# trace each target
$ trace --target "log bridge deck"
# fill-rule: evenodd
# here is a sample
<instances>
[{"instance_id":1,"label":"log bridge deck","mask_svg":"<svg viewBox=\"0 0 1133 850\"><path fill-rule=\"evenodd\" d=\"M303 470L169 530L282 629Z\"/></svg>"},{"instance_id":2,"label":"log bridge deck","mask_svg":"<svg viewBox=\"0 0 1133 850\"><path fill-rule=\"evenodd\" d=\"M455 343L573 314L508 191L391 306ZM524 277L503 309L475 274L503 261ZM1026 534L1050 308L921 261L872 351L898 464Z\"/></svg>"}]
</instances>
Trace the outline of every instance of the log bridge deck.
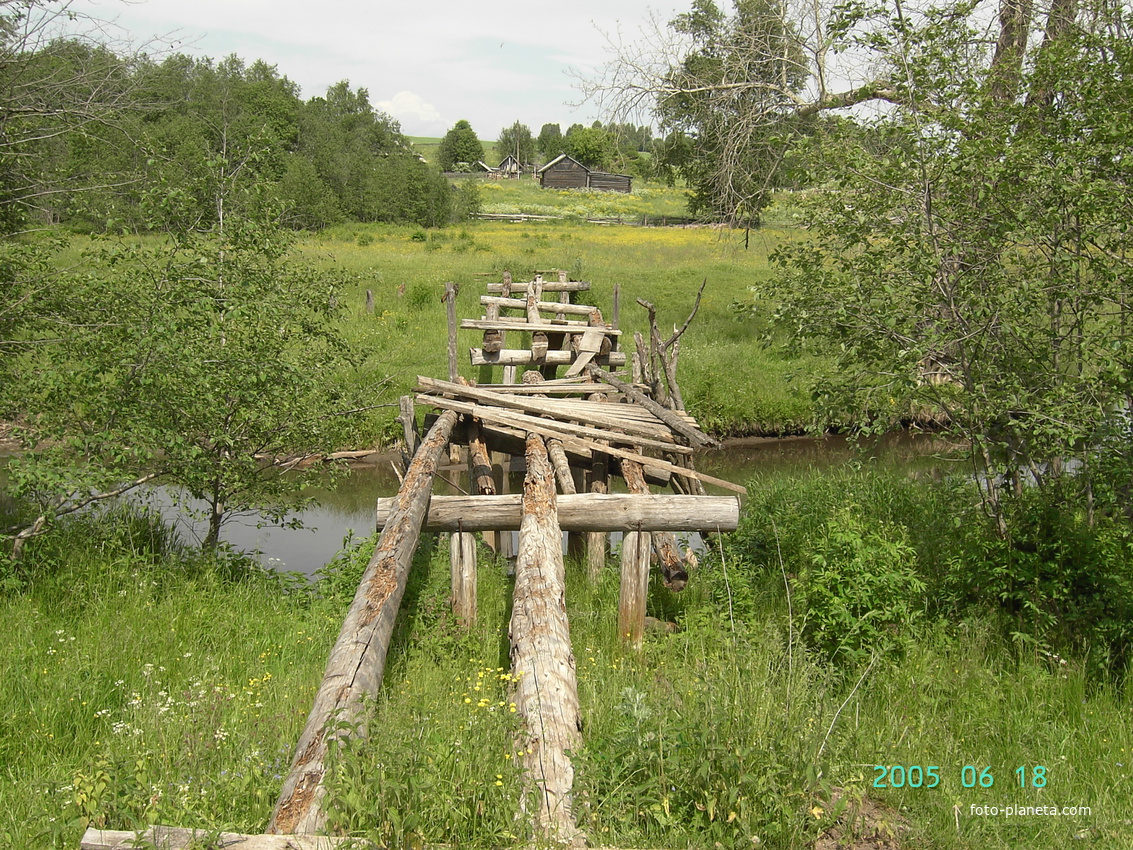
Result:
<instances>
[{"instance_id":1,"label":"log bridge deck","mask_svg":"<svg viewBox=\"0 0 1133 850\"><path fill-rule=\"evenodd\" d=\"M578 845L586 843L572 816L572 768L568 752L578 746L581 733L575 671L565 605L562 532L568 532L568 548L584 556L589 579L597 581L607 564L609 533L622 531L618 636L637 649L643 642L649 569L655 561L667 587L679 592L689 580L690 552L681 553L673 532L735 530L740 508L737 496L707 496L704 483L743 494L743 488L696 471L692 452L714 442L678 404L660 405L641 384L609 370L625 366L629 358L619 347L617 288L609 324L597 307L572 301L589 291L590 283L534 274L532 281L516 283L508 272L480 298L483 316L456 324L454 284L446 285L449 333L449 380L418 377L415 398L402 398L407 468L397 497L379 500L375 518L382 533L336 642L265 836L225 836L225 847L333 846L313 842L326 828L324 801L328 746L336 735L366 735L365 700L378 692L412 557L422 531L449 533L453 613L467 624L476 620L476 531L491 548L515 562L514 604L509 630L513 674L520 674L514 701L524 725L525 780L540 796L531 829L536 840ZM483 335L469 355L482 384L457 376L458 329ZM434 479L445 462L463 475L463 496L432 496ZM82 850L127 847L136 834L87 830ZM171 850L191 831L156 827ZM429 411L425 438L419 436L414 402ZM522 493L508 494L510 472L523 471ZM610 476L622 477L628 494L610 494ZM674 495L650 494L650 484L671 485ZM313 843L277 844L274 836L292 836ZM519 530L517 551L511 551L513 530Z\"/></svg>"}]
</instances>

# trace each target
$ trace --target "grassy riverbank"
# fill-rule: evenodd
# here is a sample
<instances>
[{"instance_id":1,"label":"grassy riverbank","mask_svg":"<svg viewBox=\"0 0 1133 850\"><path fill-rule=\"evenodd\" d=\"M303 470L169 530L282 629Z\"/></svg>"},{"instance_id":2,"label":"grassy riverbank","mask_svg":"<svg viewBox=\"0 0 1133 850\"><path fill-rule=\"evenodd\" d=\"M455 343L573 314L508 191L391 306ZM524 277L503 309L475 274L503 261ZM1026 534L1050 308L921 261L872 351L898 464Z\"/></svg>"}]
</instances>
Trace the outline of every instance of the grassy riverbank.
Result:
<instances>
[{"instance_id":1,"label":"grassy riverbank","mask_svg":"<svg viewBox=\"0 0 1133 850\"><path fill-rule=\"evenodd\" d=\"M667 333L687 319L701 282L708 281L697 317L682 341L679 377L688 407L703 425L722 435L795 432L811 421L811 402L805 385L792 380L823 368L820 360L791 358L768 336L770 306L754 299L752 290L771 274L767 255L777 244L800 236L787 228L766 228L745 241L742 233L721 229L613 227L562 222L523 223L473 222L457 228L430 232L408 227L358 225L335 229L301 242L300 255L321 267L347 270L352 281L345 296L348 333L353 345L369 353L374 371L392 375L391 393L407 392L417 374L447 374L445 306L441 301L446 280L459 284L457 312L460 317L479 316L486 282L507 269L522 280L535 270L566 269L574 279L590 280L594 288L585 298L612 317L615 285L620 287L620 325L626 332L622 345L632 347L632 332L647 331L646 311L635 302L640 298L656 304L661 329ZM467 349L480 343L475 331L460 331L460 374L477 378L467 359ZM365 291L374 293L374 313L365 310Z\"/></svg>"},{"instance_id":2,"label":"grassy riverbank","mask_svg":"<svg viewBox=\"0 0 1133 850\"><path fill-rule=\"evenodd\" d=\"M955 559L976 547L953 531L967 501L957 489L851 468L809 476L755 480L741 529L716 554L705 553L688 589L678 596L654 585L649 614L677 623L680 632L650 634L640 655L622 649L614 634L619 575L613 561L596 587L568 566L568 603L586 741L576 755L579 821L595 844L628 847L807 847L853 809L866 812L861 834L874 829L903 837L909 847L957 848L1127 847L1133 835L1126 811L1133 740L1129 689L1093 672L1087 647L1064 651L1053 634L1014 644L992 598L967 598L956 590L978 563ZM113 517L66 524L64 533L35 542L28 554L29 585L0 599L0 670L11 685L0 696L6 770L0 782L0 847L74 848L86 822L126 829L152 823L262 831L369 547L346 553L327 578L313 587L292 585L231 559L201 560L146 522ZM501 564L485 561L480 572L480 621L466 634L447 615L447 553L421 552L394 642L370 743L341 754L332 797L337 824L349 833L398 845L511 846L523 842L509 686L506 629L510 583ZM876 788L876 765L938 767L938 787ZM979 816L973 806L1090 807L1062 816ZM816 593L815 554L840 575L836 600ZM876 617L840 619L855 604L870 604ZM977 768L974 787L964 788L965 766ZM995 784L981 788L978 777L987 767ZM868 563L872 584L853 571Z\"/></svg>"}]
</instances>

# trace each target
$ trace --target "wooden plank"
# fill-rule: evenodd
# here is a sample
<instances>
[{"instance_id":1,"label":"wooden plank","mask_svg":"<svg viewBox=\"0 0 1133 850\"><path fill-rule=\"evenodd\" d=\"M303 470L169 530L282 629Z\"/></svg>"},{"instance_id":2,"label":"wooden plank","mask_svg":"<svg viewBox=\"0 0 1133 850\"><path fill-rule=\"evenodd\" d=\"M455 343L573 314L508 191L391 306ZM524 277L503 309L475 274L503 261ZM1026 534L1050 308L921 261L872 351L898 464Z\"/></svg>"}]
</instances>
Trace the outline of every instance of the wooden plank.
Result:
<instances>
[{"instance_id":1,"label":"wooden plank","mask_svg":"<svg viewBox=\"0 0 1133 850\"><path fill-rule=\"evenodd\" d=\"M586 281L543 281L543 292L581 292L590 290L591 284ZM489 294L504 294L522 289L526 289L527 283L523 282L512 282L506 292L504 285L499 283L487 283L487 290Z\"/></svg>"},{"instance_id":2,"label":"wooden plank","mask_svg":"<svg viewBox=\"0 0 1133 850\"><path fill-rule=\"evenodd\" d=\"M327 791L323 783L330 740L343 733L337 730L350 729L364 737L366 720L365 703L376 695L383 677L389 643L426 513L436 468L458 416L450 411L440 415L418 450L400 488L396 506L381 535L328 660L327 667L271 819L268 832L273 834L318 833L325 827L326 817L321 805Z\"/></svg>"},{"instance_id":3,"label":"wooden plank","mask_svg":"<svg viewBox=\"0 0 1133 850\"><path fill-rule=\"evenodd\" d=\"M491 366L498 365L505 366L536 365L531 351L519 349L504 349L498 352L488 352L481 348L471 348L470 353L471 364L477 366ZM545 359L546 365L562 366L570 364L574 358L573 352L560 350L549 350ZM598 364L619 367L624 366L626 362L625 352L613 351L607 355L600 355L594 359Z\"/></svg>"},{"instance_id":4,"label":"wooden plank","mask_svg":"<svg viewBox=\"0 0 1133 850\"><path fill-rule=\"evenodd\" d=\"M444 299L446 303L446 308L448 331L448 364L450 381L456 381L458 373L457 360L457 332L456 309L456 288L454 282L450 281L445 283L445 292Z\"/></svg>"},{"instance_id":5,"label":"wooden plank","mask_svg":"<svg viewBox=\"0 0 1133 850\"><path fill-rule=\"evenodd\" d=\"M162 826L154 826L142 831L123 831L88 828L82 837L80 850L137 850L142 847L157 850L183 850L206 847L205 841L212 839L207 847L237 850L329 850L340 847L369 847L373 845L353 838L307 835L251 835L223 832L218 835L211 831Z\"/></svg>"},{"instance_id":6,"label":"wooden plank","mask_svg":"<svg viewBox=\"0 0 1133 850\"><path fill-rule=\"evenodd\" d=\"M592 327L583 333L578 343L578 356L563 377L573 377L579 375L590 363L601 350L604 332Z\"/></svg>"},{"instance_id":7,"label":"wooden plank","mask_svg":"<svg viewBox=\"0 0 1133 850\"><path fill-rule=\"evenodd\" d=\"M537 307L539 311L575 315L589 316L595 307L588 305L553 302L539 301ZM493 305L498 308L526 310L527 304L525 300L492 296L480 296L481 305L489 306ZM545 281L544 288L548 285Z\"/></svg>"},{"instance_id":8,"label":"wooden plank","mask_svg":"<svg viewBox=\"0 0 1133 850\"><path fill-rule=\"evenodd\" d=\"M673 445L675 451L679 453L692 453L685 447L677 448L668 428L654 418L640 420L625 406L591 402L582 402L566 407L559 401L518 396L446 382L419 376L417 389L433 396L437 393L470 399L487 404L493 407L519 411L540 416L549 416L556 420L571 420L609 428L619 428L629 435L635 435ZM621 407L627 408L623 417Z\"/></svg>"},{"instance_id":9,"label":"wooden plank","mask_svg":"<svg viewBox=\"0 0 1133 850\"><path fill-rule=\"evenodd\" d=\"M537 802L535 829L537 840L571 844L581 837L573 818L573 768L569 753L581 745L581 721L575 669L565 605L565 577L552 471L543 439L532 434L527 437L527 463L509 639L517 712L525 727L520 736L526 787L534 789Z\"/></svg>"},{"instance_id":10,"label":"wooden plank","mask_svg":"<svg viewBox=\"0 0 1133 850\"><path fill-rule=\"evenodd\" d=\"M549 333L562 333L566 331L582 331L588 328L609 336L620 336L621 331L606 327L594 328L586 322L567 321L563 322L550 321L540 322L533 322L523 318L510 319L505 317L492 321L484 319L464 319L459 326L463 329L513 331L522 331L526 332L541 331Z\"/></svg>"},{"instance_id":11,"label":"wooden plank","mask_svg":"<svg viewBox=\"0 0 1133 850\"><path fill-rule=\"evenodd\" d=\"M621 554L621 577L619 591L618 626L618 637L635 649L641 649L643 642L650 559L650 532L633 530L624 532Z\"/></svg>"},{"instance_id":12,"label":"wooden plank","mask_svg":"<svg viewBox=\"0 0 1133 850\"><path fill-rule=\"evenodd\" d=\"M650 541L666 586L671 591L678 592L684 589L688 581L688 574L678 549L675 538L671 532L659 531L652 534ZM644 477L642 465L627 460L622 463L623 477L631 494L648 495L649 489Z\"/></svg>"},{"instance_id":13,"label":"wooden plank","mask_svg":"<svg viewBox=\"0 0 1133 850\"><path fill-rule=\"evenodd\" d=\"M466 628L475 624L477 613L477 573L476 540L475 535L469 532L457 531L449 535L450 555L450 570L452 611L456 619Z\"/></svg>"},{"instance_id":14,"label":"wooden plank","mask_svg":"<svg viewBox=\"0 0 1133 850\"><path fill-rule=\"evenodd\" d=\"M647 531L732 531L738 527L740 504L736 496L682 496L670 494L603 494L593 492L558 496L559 525L566 531L605 532L636 528ZM518 530L521 522L521 498L517 495L477 496L434 496L430 500L424 528L428 532L501 530ZM376 500L376 529L384 527L396 503L395 496Z\"/></svg>"},{"instance_id":15,"label":"wooden plank","mask_svg":"<svg viewBox=\"0 0 1133 850\"><path fill-rule=\"evenodd\" d=\"M692 454L692 448L661 439L653 439L637 435L619 434L609 431L511 411L482 404L477 404L429 395L420 394L416 397L419 404L428 405L441 409L452 410L477 417L486 422L495 422L515 427L547 437L560 437L565 434L579 439L606 440L634 446L649 447L679 454Z\"/></svg>"},{"instance_id":16,"label":"wooden plank","mask_svg":"<svg viewBox=\"0 0 1133 850\"><path fill-rule=\"evenodd\" d=\"M698 429L687 424L671 410L660 405L633 387L598 367L591 365L588 370L591 375L618 389L631 399L646 408L667 424L676 432L686 437L693 446L715 446L718 442Z\"/></svg>"}]
</instances>

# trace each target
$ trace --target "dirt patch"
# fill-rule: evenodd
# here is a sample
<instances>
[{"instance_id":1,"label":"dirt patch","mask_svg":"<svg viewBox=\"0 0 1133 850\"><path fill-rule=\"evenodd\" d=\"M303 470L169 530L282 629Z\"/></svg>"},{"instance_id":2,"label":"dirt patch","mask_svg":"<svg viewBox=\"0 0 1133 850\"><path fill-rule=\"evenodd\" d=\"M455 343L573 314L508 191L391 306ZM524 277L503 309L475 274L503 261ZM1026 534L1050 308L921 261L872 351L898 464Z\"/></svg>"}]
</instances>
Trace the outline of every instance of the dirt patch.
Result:
<instances>
[{"instance_id":1,"label":"dirt patch","mask_svg":"<svg viewBox=\"0 0 1133 850\"><path fill-rule=\"evenodd\" d=\"M834 824L817 839L813 846L814 850L900 850L909 832L908 822L897 812L881 803L868 798L856 799L845 794L842 789L834 789L829 803L824 808L828 811L836 810L844 801L845 807Z\"/></svg>"}]
</instances>

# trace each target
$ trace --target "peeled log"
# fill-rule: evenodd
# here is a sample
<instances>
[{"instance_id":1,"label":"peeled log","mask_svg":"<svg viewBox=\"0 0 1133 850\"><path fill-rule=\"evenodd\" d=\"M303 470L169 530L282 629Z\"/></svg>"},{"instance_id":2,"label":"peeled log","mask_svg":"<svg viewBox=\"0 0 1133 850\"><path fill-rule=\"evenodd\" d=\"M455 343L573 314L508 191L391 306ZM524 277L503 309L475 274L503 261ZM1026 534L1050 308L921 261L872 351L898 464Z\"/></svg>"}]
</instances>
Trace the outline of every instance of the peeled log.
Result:
<instances>
[{"instance_id":1,"label":"peeled log","mask_svg":"<svg viewBox=\"0 0 1133 850\"><path fill-rule=\"evenodd\" d=\"M630 528L651 531L731 531L737 528L740 508L738 498L730 496L707 496L703 497L656 494L645 495L588 493L573 495L560 495L557 500L559 525L564 531L603 532L620 531ZM517 495L491 496L432 496L424 529L431 532L518 530L521 524L521 497ZM381 529L387 522L396 500L392 498L378 498L376 514L376 528Z\"/></svg>"},{"instance_id":2,"label":"peeled log","mask_svg":"<svg viewBox=\"0 0 1133 850\"><path fill-rule=\"evenodd\" d=\"M687 584L688 576L684 562L679 553L675 538L671 532L659 532L652 535L651 544L657 556L666 587L675 592L683 590ZM622 467L623 476L631 493L639 495L649 495L649 490L644 478L642 467L637 463L623 460ZM687 499L696 497L686 496L680 498Z\"/></svg>"},{"instance_id":3,"label":"peeled log","mask_svg":"<svg viewBox=\"0 0 1133 850\"><path fill-rule=\"evenodd\" d=\"M323 784L329 740L346 728L363 737L366 730L365 698L376 695L382 680L389 643L426 512L437 464L457 418L454 412L446 412L437 419L410 464L389 517L330 654L326 670L267 830L272 834L313 833L321 831L327 819L320 805L327 791Z\"/></svg>"},{"instance_id":4,"label":"peeled log","mask_svg":"<svg viewBox=\"0 0 1133 850\"><path fill-rule=\"evenodd\" d=\"M524 751L525 778L529 786L537 791L536 833L539 838L556 842L582 842L572 814L573 767L567 753L581 744L575 661L571 648L565 604L564 571L553 474L543 439L533 433L527 439L523 510L516 567L513 610L509 630L513 675L517 677L515 703L526 728L520 743Z\"/></svg>"}]
</instances>

